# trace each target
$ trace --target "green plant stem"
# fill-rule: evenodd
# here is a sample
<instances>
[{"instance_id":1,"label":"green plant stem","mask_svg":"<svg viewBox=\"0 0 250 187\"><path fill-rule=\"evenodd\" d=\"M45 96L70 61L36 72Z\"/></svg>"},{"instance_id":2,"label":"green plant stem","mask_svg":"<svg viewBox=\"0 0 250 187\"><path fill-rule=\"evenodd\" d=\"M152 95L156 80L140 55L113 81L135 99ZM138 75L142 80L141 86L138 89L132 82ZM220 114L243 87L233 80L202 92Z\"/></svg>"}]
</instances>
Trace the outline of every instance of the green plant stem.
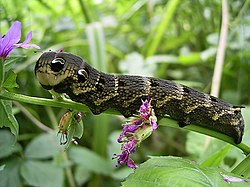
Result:
<instances>
[{"instance_id":1,"label":"green plant stem","mask_svg":"<svg viewBox=\"0 0 250 187\"><path fill-rule=\"evenodd\" d=\"M68 181L70 187L75 187L77 186L75 181L74 178L72 171L70 166L69 166L67 167L66 168L66 174ZM67 152L66 151L62 151L64 152L61 152L63 158L66 163L69 163L70 162L68 156Z\"/></svg>"},{"instance_id":2,"label":"green plant stem","mask_svg":"<svg viewBox=\"0 0 250 187\"><path fill-rule=\"evenodd\" d=\"M90 111L87 106L80 103L79 103L66 99L58 101L57 100L41 98L28 96L15 93L6 91L7 90L1 90L0 93L0 99L11 100L13 100L27 103L32 104L40 105L57 107L61 108L70 109L74 109L83 112L88 112Z\"/></svg>"},{"instance_id":3,"label":"green plant stem","mask_svg":"<svg viewBox=\"0 0 250 187\"><path fill-rule=\"evenodd\" d=\"M147 39L142 52L146 57L154 55L160 43L165 31L169 25L177 8L179 1L180 0L169 0L167 4L164 9L164 14L159 24L157 24L156 28L154 28Z\"/></svg>"},{"instance_id":4,"label":"green plant stem","mask_svg":"<svg viewBox=\"0 0 250 187\"><path fill-rule=\"evenodd\" d=\"M86 23L91 23L91 17L90 17L88 8L86 6L84 1L80 0L78 0L81 10L86 21Z\"/></svg>"},{"instance_id":5,"label":"green plant stem","mask_svg":"<svg viewBox=\"0 0 250 187\"><path fill-rule=\"evenodd\" d=\"M224 141L228 143L233 145L243 151L245 155L246 155L250 154L250 147L243 143L237 144L236 145L231 137L216 131L209 129L206 128L201 126L191 124L184 127L182 128L184 129L200 133L216 138ZM160 121L161 125L166 126L172 127L179 128L178 122L168 117L166 117Z\"/></svg>"},{"instance_id":6,"label":"green plant stem","mask_svg":"<svg viewBox=\"0 0 250 187\"><path fill-rule=\"evenodd\" d=\"M0 92L0 99L13 100L17 101L22 102L39 105L50 106L68 109L72 109L83 112L90 112L90 111L86 105L79 103L66 99L59 101L51 99L47 99L34 97L27 96L3 90L1 91ZM208 129L201 126L195 125L189 125L185 127L182 129L190 130L217 138L231 144L240 149L247 155L250 154L250 147L242 143L238 144L235 144L232 138L219 132ZM166 126L172 127L179 128L178 122L172 119L168 116L166 116L160 121L161 125ZM120 113L116 111L112 110L108 110L104 112L105 114L120 115Z\"/></svg>"},{"instance_id":7,"label":"green plant stem","mask_svg":"<svg viewBox=\"0 0 250 187\"><path fill-rule=\"evenodd\" d=\"M138 1L134 1L136 2L127 10L126 10L120 19L120 20L124 22L130 19L134 14L138 13L138 11L149 1L147 0L142 0Z\"/></svg>"},{"instance_id":8,"label":"green plant stem","mask_svg":"<svg viewBox=\"0 0 250 187\"><path fill-rule=\"evenodd\" d=\"M0 59L0 87L2 87L4 80L4 61L0 56L1 61Z\"/></svg>"}]
</instances>

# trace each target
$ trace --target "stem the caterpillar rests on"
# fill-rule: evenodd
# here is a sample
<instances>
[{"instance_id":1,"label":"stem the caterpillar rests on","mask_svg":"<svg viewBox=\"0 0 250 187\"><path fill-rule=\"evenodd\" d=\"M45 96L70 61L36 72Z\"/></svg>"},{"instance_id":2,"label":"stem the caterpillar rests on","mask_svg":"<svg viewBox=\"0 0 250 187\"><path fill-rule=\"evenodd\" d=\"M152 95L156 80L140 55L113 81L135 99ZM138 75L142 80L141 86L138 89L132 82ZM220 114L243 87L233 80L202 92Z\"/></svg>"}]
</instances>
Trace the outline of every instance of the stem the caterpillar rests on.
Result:
<instances>
[{"instance_id":1,"label":"stem the caterpillar rests on","mask_svg":"<svg viewBox=\"0 0 250 187\"><path fill-rule=\"evenodd\" d=\"M73 54L62 52L44 52L36 63L35 71L36 76L43 87L49 90L52 89L56 92L61 93L66 93L72 100L86 104L94 114L99 114L110 108L117 110L126 117L136 114L141 102L150 96L152 107L153 105L156 116L161 116L168 115L179 122L180 127L191 124L194 124L218 131L233 138L236 144L240 143L242 139L244 128L244 121L241 112L242 106L235 106L217 98L171 81L148 77L109 74L98 71L89 65L81 58Z\"/></svg>"}]
</instances>

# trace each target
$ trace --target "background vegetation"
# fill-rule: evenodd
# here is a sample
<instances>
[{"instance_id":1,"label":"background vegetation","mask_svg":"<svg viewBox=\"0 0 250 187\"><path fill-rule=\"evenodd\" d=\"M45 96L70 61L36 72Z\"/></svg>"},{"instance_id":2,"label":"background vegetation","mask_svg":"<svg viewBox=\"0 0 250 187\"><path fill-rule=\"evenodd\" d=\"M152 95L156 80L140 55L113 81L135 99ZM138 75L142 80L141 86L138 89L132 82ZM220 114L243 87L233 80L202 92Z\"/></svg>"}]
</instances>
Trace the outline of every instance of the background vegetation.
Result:
<instances>
[{"instance_id":1,"label":"background vegetation","mask_svg":"<svg viewBox=\"0 0 250 187\"><path fill-rule=\"evenodd\" d=\"M23 39L28 31L33 30L32 43L38 44L43 51L63 49L68 52L80 55L90 64L100 70L111 73L134 74L170 79L200 90L209 93L211 88L222 16L220 0L188 0L184 1L172 0L132 0L128 1L124 0L117 1L113 0L55 0L51 1L37 0L0 0L0 30L3 35L15 20L21 21L23 25ZM60 144L56 134L58 130L58 122L66 109L13 102L13 111L20 127L17 143L13 145L15 138L10 132L8 128L1 128L0 133L0 186L119 186L133 170L125 167L116 168L116 161L112 160L113 154L120 152L120 146L115 142L121 131L121 125L124 121L124 117L105 114L95 116L87 112L83 120L85 130L82 138L78 140L79 145L72 145L66 152ZM135 163L142 163L147 160L149 155L169 155L187 158L207 166L219 166L225 170L230 171L245 158L240 150L221 141L207 136L177 128L161 126L158 130L139 147L134 157ZM249 106L250 102L249 74L250 70L249 58L250 54L250 21L249 0L227 0L229 19L226 50L219 97L234 104ZM34 74L35 62L42 53L29 50L18 49L12 52L9 60L16 60L14 71L18 74L17 81L19 87L10 91L26 95L51 98L50 94L40 86ZM247 124L243 141L246 145L250 145L249 126L250 121L249 114L250 110L247 108L242 110ZM208 163L204 162L213 155L225 151L218 162Z\"/></svg>"}]
</instances>

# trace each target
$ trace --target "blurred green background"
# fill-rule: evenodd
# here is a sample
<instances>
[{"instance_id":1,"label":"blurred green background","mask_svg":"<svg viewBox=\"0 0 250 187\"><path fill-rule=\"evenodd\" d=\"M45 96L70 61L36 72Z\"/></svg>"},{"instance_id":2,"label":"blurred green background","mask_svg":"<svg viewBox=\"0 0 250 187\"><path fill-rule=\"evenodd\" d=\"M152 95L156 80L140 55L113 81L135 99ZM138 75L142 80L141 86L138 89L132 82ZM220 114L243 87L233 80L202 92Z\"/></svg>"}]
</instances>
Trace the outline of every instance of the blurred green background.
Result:
<instances>
[{"instance_id":1,"label":"blurred green background","mask_svg":"<svg viewBox=\"0 0 250 187\"><path fill-rule=\"evenodd\" d=\"M43 51L62 49L80 56L97 69L110 73L133 74L170 79L205 92L209 93L213 74L218 41L221 24L221 0L187 0L183 1L173 0L119 0L55 0L51 1L39 0L0 0L0 30L3 35L16 19L22 22L22 42L29 30L33 31L32 43L39 45ZM112 160L113 154L120 152L120 146L116 141L122 129L121 125L124 121L123 117L104 114L97 116L87 112L83 120L85 131L77 146L72 146L66 151L59 145L59 141L56 137L58 121L67 110L56 108L39 106L14 102L14 112L20 126L20 134L17 144L13 147L14 138L7 129L0 129L0 166L5 165L5 169L0 172L0 186L117 186L134 170L124 167L116 168L116 161ZM227 44L219 97L234 104L247 106L250 102L250 88L249 83L250 77L250 21L249 0L228 0L229 18L229 24ZM149 155L171 155L185 157L200 162L226 144L222 142L196 133L168 127L161 127L139 147L133 158L139 164L146 160ZM31 50L15 49L9 57L17 61L13 70L19 74L17 80L19 87L13 91L26 95L51 98L50 94L41 87L34 74L35 62L42 53ZM232 168L244 157L238 149L232 149L221 166L226 169ZM53 129L52 134L43 129L43 125Z\"/></svg>"}]
</instances>

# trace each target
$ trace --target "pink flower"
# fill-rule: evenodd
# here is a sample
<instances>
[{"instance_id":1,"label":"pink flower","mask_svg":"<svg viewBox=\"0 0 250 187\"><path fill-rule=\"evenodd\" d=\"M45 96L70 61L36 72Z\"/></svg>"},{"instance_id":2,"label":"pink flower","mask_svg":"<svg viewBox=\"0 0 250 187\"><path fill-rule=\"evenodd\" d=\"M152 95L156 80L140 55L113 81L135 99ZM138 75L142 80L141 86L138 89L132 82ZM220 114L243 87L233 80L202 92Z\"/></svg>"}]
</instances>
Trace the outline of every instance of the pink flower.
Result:
<instances>
[{"instance_id":1,"label":"pink flower","mask_svg":"<svg viewBox=\"0 0 250 187\"><path fill-rule=\"evenodd\" d=\"M132 119L129 123L123 125L123 130L118 139L116 140L120 143L124 143L122 145L122 153L118 155L114 154L117 159L118 166L119 166L125 163L127 166L134 169L138 167L130 157L130 154L133 154L135 151L136 146L137 146L145 139L149 136L151 135L152 131L156 130L158 128L157 121L153 108L151 104L151 100L149 98L144 101L143 102L139 110L140 116L141 117Z\"/></svg>"},{"instance_id":2,"label":"pink flower","mask_svg":"<svg viewBox=\"0 0 250 187\"><path fill-rule=\"evenodd\" d=\"M137 143L137 140L132 140L124 144L123 148L122 149L122 153L118 155L114 154L114 157L115 155L117 159L118 157L117 163L118 161L118 166L119 166L125 163L127 166L134 169L138 167L130 157L130 154L134 153L136 149L135 147Z\"/></svg>"},{"instance_id":3,"label":"pink flower","mask_svg":"<svg viewBox=\"0 0 250 187\"><path fill-rule=\"evenodd\" d=\"M154 118L150 118L150 123L152 127L152 130L156 130L158 127L158 126L155 119Z\"/></svg>"},{"instance_id":4,"label":"pink flower","mask_svg":"<svg viewBox=\"0 0 250 187\"><path fill-rule=\"evenodd\" d=\"M20 41L21 35L21 24L19 21L15 21L10 28L6 35L2 36L1 32L0 49L0 57L3 59L5 59L12 50L16 48L21 47L27 49L31 47L33 47L39 49L41 48L35 44L28 44L30 41L32 37L32 31L31 31L27 34L26 39L21 43L17 43Z\"/></svg>"},{"instance_id":5,"label":"pink flower","mask_svg":"<svg viewBox=\"0 0 250 187\"><path fill-rule=\"evenodd\" d=\"M151 111L151 107L149 102L147 98L140 107L139 113L140 111L140 116L146 119L148 119L150 115Z\"/></svg>"},{"instance_id":6,"label":"pink flower","mask_svg":"<svg viewBox=\"0 0 250 187\"><path fill-rule=\"evenodd\" d=\"M118 143L122 143L124 139L125 137L125 139L134 135L132 134L139 128L141 127L139 126L142 122L142 120L140 119L136 119L138 120L135 120L133 124L126 124L123 126L123 130L118 139L117 138Z\"/></svg>"}]
</instances>

